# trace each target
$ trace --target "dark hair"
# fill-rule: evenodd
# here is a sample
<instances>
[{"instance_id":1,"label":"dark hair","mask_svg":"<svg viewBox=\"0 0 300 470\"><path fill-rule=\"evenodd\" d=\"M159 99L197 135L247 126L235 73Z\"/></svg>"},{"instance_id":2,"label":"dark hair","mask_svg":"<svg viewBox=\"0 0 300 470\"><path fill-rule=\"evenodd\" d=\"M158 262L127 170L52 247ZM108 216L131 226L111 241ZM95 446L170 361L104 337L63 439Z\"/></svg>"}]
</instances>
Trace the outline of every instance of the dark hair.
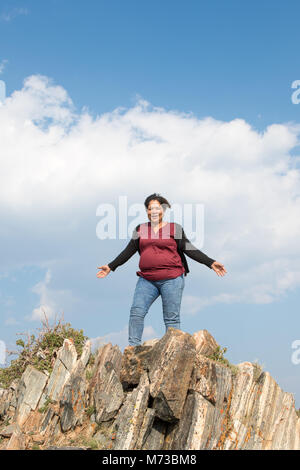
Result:
<instances>
[{"instance_id":1,"label":"dark hair","mask_svg":"<svg viewBox=\"0 0 300 470\"><path fill-rule=\"evenodd\" d=\"M151 200L157 200L162 206L164 211L165 211L167 207L171 208L171 206L167 200L159 194L158 193L154 193L147 197L144 203L147 211L148 207L148 206Z\"/></svg>"}]
</instances>

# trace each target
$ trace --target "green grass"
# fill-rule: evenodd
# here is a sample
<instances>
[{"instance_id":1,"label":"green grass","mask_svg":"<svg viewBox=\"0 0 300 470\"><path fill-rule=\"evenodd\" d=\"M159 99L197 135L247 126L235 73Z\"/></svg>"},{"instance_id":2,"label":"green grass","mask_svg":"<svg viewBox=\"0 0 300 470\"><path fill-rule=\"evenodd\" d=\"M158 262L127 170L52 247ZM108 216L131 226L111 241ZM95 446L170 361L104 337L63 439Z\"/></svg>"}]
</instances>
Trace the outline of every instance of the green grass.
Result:
<instances>
[{"instance_id":1,"label":"green grass","mask_svg":"<svg viewBox=\"0 0 300 470\"><path fill-rule=\"evenodd\" d=\"M238 367L230 363L228 359L224 357L225 352L226 354L227 349L226 347L222 348L219 346L218 345L214 352L210 355L207 356L208 358L220 363L230 368L233 375L236 375L239 369L238 368Z\"/></svg>"},{"instance_id":2,"label":"green grass","mask_svg":"<svg viewBox=\"0 0 300 470\"><path fill-rule=\"evenodd\" d=\"M43 413L48 410L49 404L53 404L56 402L52 400L51 400L49 396L47 396L45 401L44 405L40 408L37 410L41 413Z\"/></svg>"},{"instance_id":3,"label":"green grass","mask_svg":"<svg viewBox=\"0 0 300 470\"><path fill-rule=\"evenodd\" d=\"M222 348L219 345L211 355L207 356L208 358L218 362L230 368L234 376L238 373L239 369L235 364L230 363L228 359L224 357L225 352L226 354L227 349L226 347ZM264 366L260 364L256 361L251 364L254 366L254 381L257 382L263 371Z\"/></svg>"},{"instance_id":4,"label":"green grass","mask_svg":"<svg viewBox=\"0 0 300 470\"><path fill-rule=\"evenodd\" d=\"M86 414L90 417L92 416L92 414L96 412L96 410L95 406L91 406L85 409Z\"/></svg>"}]
</instances>

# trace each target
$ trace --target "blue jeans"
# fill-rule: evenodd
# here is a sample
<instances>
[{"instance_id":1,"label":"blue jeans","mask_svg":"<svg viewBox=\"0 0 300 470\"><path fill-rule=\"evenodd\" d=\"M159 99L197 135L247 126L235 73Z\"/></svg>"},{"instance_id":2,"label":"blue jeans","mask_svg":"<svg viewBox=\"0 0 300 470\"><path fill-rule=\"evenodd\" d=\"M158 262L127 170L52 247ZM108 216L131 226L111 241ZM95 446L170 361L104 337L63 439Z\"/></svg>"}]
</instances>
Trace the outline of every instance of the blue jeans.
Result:
<instances>
[{"instance_id":1,"label":"blue jeans","mask_svg":"<svg viewBox=\"0 0 300 470\"><path fill-rule=\"evenodd\" d=\"M167 332L168 327L172 327L180 329L180 309L183 290L185 285L184 274L172 279L165 279L157 281L149 281L142 277L139 277L136 286L133 298L132 306L130 310L129 327L129 345L135 346L140 345L144 327L144 318L153 302L154 302L160 294L162 298L163 315L165 326Z\"/></svg>"}]
</instances>

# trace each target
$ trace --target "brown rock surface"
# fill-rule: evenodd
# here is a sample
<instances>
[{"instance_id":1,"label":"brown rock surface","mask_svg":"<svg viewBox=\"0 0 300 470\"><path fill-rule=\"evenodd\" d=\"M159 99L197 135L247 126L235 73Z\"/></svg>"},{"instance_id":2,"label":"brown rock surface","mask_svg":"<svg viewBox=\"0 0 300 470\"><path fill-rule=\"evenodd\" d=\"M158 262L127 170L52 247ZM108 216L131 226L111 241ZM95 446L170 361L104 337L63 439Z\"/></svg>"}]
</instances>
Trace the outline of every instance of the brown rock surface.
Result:
<instances>
[{"instance_id":1,"label":"brown rock surface","mask_svg":"<svg viewBox=\"0 0 300 470\"><path fill-rule=\"evenodd\" d=\"M233 367L228 362L209 358L219 345L205 329L191 335L178 329L170 328L161 339L150 340L135 348L125 348L123 356L117 345L105 344L99 348L93 365L89 364L90 342L86 344L79 359L72 341L66 340L57 355L53 370L49 376L28 366L21 377L6 389L0 389L0 449L31 449L37 446L41 449L93 449L138 450L263 449L300 450L300 419L297 415L293 395L282 390L268 372L264 372L255 364L244 362Z\"/></svg>"}]
</instances>

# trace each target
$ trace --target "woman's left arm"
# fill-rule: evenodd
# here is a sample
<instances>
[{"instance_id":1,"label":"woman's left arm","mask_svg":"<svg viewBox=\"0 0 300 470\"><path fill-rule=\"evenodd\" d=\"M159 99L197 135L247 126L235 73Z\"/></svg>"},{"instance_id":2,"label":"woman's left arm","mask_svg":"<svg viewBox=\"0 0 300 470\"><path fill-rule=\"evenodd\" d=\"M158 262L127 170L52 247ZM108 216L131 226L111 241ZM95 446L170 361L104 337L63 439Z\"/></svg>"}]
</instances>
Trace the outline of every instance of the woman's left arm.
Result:
<instances>
[{"instance_id":1,"label":"woman's left arm","mask_svg":"<svg viewBox=\"0 0 300 470\"><path fill-rule=\"evenodd\" d=\"M223 264L209 257L204 253L195 247L186 236L184 231L182 227L182 251L188 256L198 262L204 264L215 271L218 276L223 276L227 272Z\"/></svg>"}]
</instances>

